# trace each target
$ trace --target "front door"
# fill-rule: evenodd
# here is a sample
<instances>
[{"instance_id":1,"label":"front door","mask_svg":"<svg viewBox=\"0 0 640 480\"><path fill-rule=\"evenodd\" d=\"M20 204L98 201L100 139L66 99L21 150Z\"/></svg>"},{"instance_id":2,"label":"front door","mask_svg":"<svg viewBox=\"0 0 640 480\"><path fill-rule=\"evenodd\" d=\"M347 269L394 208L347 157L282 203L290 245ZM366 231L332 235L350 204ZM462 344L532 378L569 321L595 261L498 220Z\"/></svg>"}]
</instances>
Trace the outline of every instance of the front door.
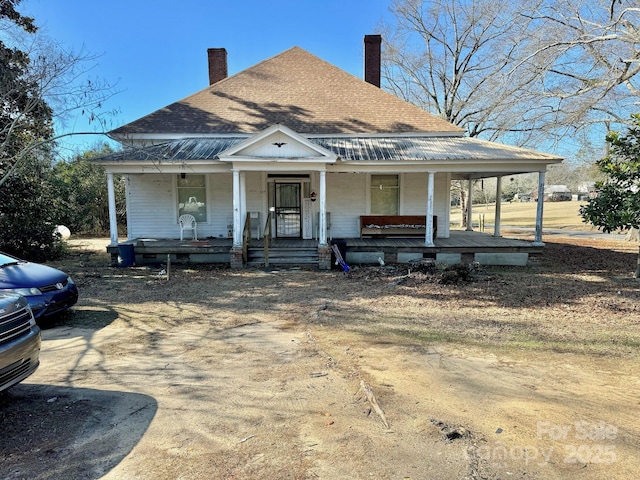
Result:
<instances>
[{"instance_id":1,"label":"front door","mask_svg":"<svg viewBox=\"0 0 640 480\"><path fill-rule=\"evenodd\" d=\"M285 237L292 238L301 238L301 183L275 183L275 210L276 232L276 237L281 238Z\"/></svg>"}]
</instances>

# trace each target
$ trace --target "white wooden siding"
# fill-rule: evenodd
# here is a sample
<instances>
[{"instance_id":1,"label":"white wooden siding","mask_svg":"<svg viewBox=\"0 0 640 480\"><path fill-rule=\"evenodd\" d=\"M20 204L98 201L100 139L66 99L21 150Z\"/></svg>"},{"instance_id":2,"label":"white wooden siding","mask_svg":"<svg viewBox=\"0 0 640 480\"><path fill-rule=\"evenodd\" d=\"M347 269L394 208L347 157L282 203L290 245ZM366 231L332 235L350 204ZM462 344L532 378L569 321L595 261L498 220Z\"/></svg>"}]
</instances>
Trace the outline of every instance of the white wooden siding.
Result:
<instances>
[{"instance_id":1,"label":"white wooden siding","mask_svg":"<svg viewBox=\"0 0 640 480\"><path fill-rule=\"evenodd\" d=\"M297 158L314 157L318 156L318 152L298 142L290 136L282 132L278 132L252 145L245 149L239 151L236 155L245 155L253 157L272 158Z\"/></svg>"},{"instance_id":2,"label":"white wooden siding","mask_svg":"<svg viewBox=\"0 0 640 480\"><path fill-rule=\"evenodd\" d=\"M131 174L129 178L127 197L128 205L128 238L179 238L180 232L177 221L177 206L175 180L175 174ZM198 223L198 236L202 238L209 236L224 237L228 236L227 223L232 214L232 174L215 174L207 176L207 210L208 222Z\"/></svg>"},{"instance_id":3,"label":"white wooden siding","mask_svg":"<svg viewBox=\"0 0 640 480\"><path fill-rule=\"evenodd\" d=\"M265 218L266 212L266 183L265 185L262 172L246 172L245 177L247 212L260 212L261 222Z\"/></svg>"},{"instance_id":4,"label":"white wooden siding","mask_svg":"<svg viewBox=\"0 0 640 480\"><path fill-rule=\"evenodd\" d=\"M357 238L360 236L359 225L359 216L366 214L367 208L366 198L367 182L367 176L363 174L330 173L326 175L327 189L327 210L331 215L331 234L333 238Z\"/></svg>"},{"instance_id":5,"label":"white wooden siding","mask_svg":"<svg viewBox=\"0 0 640 480\"><path fill-rule=\"evenodd\" d=\"M265 225L267 212L266 181L266 176L261 172L245 172L246 201L246 209L247 213L252 212L259 212L259 217L257 220L257 229L252 227L251 235L255 238L261 238Z\"/></svg>"},{"instance_id":6,"label":"white wooden siding","mask_svg":"<svg viewBox=\"0 0 640 480\"><path fill-rule=\"evenodd\" d=\"M129 209L128 214L129 238L179 238L175 185L175 174L131 174L129 178L127 200ZM333 238L359 238L359 216L368 214L368 175L355 173L327 173L327 210L331 215L331 234ZM198 224L198 237L227 237L233 214L233 182L231 173L207 174L207 222ZM401 214L412 215L425 215L428 173L401 174ZM260 222L263 226L267 215L266 176L261 172L245 172L246 212L260 212ZM449 236L448 206L449 202L449 174L435 174L434 215L438 215L438 237ZM313 217L315 222L319 202L315 202Z\"/></svg>"},{"instance_id":7,"label":"white wooden siding","mask_svg":"<svg viewBox=\"0 0 640 480\"><path fill-rule=\"evenodd\" d=\"M401 213L407 215L425 215L426 207L428 177L428 173L403 174L402 189L401 191L402 199L401 203L403 208ZM433 214L438 217L438 237L444 238L448 238L449 234L449 224L447 204L449 200L448 175L444 173L435 175L434 196L434 205Z\"/></svg>"},{"instance_id":8,"label":"white wooden siding","mask_svg":"<svg viewBox=\"0 0 640 480\"><path fill-rule=\"evenodd\" d=\"M229 236L229 225L233 225L233 179L231 173L209 175L207 203L208 207L209 225L202 229L206 232L206 236L210 236L220 238L225 238Z\"/></svg>"},{"instance_id":9,"label":"white wooden siding","mask_svg":"<svg viewBox=\"0 0 640 480\"><path fill-rule=\"evenodd\" d=\"M173 191L174 175L170 174L130 174L128 178L128 202L129 206L128 217L128 238L179 238L179 229L177 225L176 214L175 196Z\"/></svg>"}]
</instances>

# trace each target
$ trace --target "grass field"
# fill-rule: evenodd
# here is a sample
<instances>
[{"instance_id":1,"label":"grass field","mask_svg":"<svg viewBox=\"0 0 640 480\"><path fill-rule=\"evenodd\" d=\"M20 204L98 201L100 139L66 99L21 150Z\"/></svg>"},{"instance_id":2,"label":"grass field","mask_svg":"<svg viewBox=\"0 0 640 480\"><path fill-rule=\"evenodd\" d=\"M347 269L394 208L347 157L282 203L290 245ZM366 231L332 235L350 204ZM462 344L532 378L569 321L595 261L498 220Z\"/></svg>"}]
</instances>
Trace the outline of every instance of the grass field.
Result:
<instances>
[{"instance_id":1,"label":"grass field","mask_svg":"<svg viewBox=\"0 0 640 480\"><path fill-rule=\"evenodd\" d=\"M583 202L573 201L569 202L545 202L543 209L543 227L573 230L597 230L592 226L583 222L579 212L580 207L586 203ZM501 226L535 227L537 202L516 202L510 203L506 202L501 205ZM495 217L495 204L474 204L473 209L473 223L478 224L479 216L484 215L485 224L493 224ZM452 209L452 221L458 224L460 217L460 209Z\"/></svg>"}]
</instances>

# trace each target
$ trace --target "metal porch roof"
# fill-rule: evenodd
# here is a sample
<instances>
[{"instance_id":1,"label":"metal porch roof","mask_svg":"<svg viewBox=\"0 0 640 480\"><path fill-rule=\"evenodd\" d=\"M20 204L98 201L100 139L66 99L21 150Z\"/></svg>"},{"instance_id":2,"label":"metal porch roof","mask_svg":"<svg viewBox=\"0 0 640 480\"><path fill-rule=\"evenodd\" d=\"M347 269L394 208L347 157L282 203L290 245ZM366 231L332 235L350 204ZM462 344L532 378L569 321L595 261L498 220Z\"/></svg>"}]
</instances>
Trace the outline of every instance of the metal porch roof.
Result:
<instances>
[{"instance_id":1,"label":"metal porch roof","mask_svg":"<svg viewBox=\"0 0 640 480\"><path fill-rule=\"evenodd\" d=\"M465 137L395 136L390 137L311 137L309 140L335 153L342 162L398 162L413 161L417 162L470 161L538 161L552 163L562 161L561 157L536 151ZM225 137L187 138L143 148L128 148L121 151L94 159L98 163L120 163L152 161L217 161L219 154L243 141L246 137Z\"/></svg>"}]
</instances>

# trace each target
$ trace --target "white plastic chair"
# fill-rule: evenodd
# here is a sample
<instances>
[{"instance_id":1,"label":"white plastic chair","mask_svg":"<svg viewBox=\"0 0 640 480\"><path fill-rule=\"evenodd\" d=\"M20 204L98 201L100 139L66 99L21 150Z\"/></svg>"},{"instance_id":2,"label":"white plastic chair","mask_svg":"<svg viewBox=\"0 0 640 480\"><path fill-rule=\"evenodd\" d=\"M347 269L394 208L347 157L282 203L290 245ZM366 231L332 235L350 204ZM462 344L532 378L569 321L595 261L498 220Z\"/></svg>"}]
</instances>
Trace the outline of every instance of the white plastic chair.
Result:
<instances>
[{"instance_id":1,"label":"white plastic chair","mask_svg":"<svg viewBox=\"0 0 640 480\"><path fill-rule=\"evenodd\" d=\"M196 220L194 216L189 214L184 214L179 217L178 221L180 228L180 240L183 241L184 231L187 230L192 232L192 236L194 240L198 240L197 235L197 224Z\"/></svg>"}]
</instances>

